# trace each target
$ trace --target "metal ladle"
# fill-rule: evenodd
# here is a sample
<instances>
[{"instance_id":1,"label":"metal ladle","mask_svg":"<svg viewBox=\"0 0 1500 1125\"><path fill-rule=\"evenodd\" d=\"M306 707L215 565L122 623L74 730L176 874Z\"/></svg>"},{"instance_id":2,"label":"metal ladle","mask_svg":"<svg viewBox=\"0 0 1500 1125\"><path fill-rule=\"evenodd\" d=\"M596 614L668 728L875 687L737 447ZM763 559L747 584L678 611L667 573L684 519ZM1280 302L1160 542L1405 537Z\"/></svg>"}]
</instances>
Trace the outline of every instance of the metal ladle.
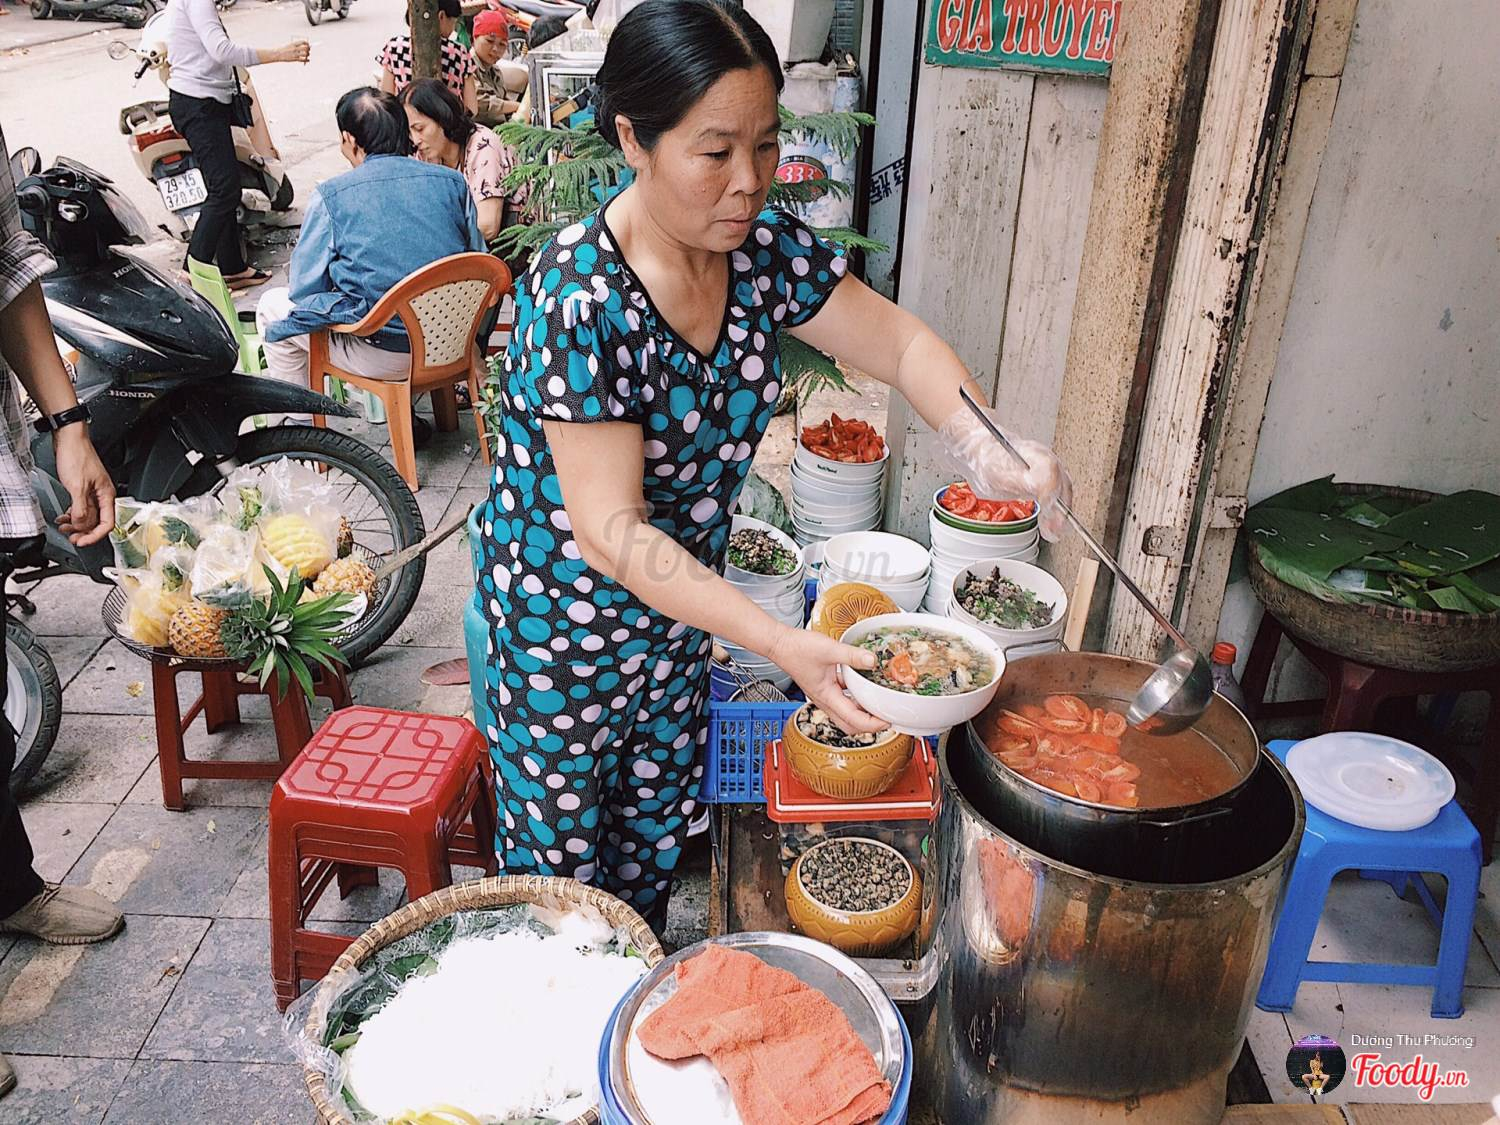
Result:
<instances>
[{"instance_id":1,"label":"metal ladle","mask_svg":"<svg viewBox=\"0 0 1500 1125\"><path fill-rule=\"evenodd\" d=\"M1203 655L1192 647L1183 635L1124 571L1114 557L1097 542L1066 504L1058 500L1056 505L1091 550L1164 629L1176 646L1171 655L1149 676L1132 701L1126 716L1130 725L1144 733L1155 735L1173 734L1192 726L1205 711L1212 697L1213 687L1210 665ZM985 408L962 387L959 396L996 440L1024 466L1031 466L985 412Z\"/></svg>"}]
</instances>

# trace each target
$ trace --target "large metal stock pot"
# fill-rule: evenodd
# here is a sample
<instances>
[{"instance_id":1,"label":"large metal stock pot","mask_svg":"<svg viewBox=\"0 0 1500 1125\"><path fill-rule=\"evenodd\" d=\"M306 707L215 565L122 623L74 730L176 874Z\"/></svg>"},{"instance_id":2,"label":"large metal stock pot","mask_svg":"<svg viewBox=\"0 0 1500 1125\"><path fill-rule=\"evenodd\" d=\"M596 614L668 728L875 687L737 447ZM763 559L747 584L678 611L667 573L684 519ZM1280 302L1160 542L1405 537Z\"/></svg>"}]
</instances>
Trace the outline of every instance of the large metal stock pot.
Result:
<instances>
[{"instance_id":1,"label":"large metal stock pot","mask_svg":"<svg viewBox=\"0 0 1500 1125\"><path fill-rule=\"evenodd\" d=\"M1193 882L1209 877L1214 860L1210 850L1228 816L1255 772L1261 748L1249 721L1223 697L1216 694L1193 730L1206 742L1205 752L1222 754L1235 768L1237 783L1205 800L1168 808L1114 808L1065 796L1028 779L1003 765L987 748L998 714L1024 700L1035 701L1059 691L1112 700L1123 712L1153 666L1113 655L1062 653L1031 656L1008 666L996 697L981 715L950 737L949 752L952 757L966 756L973 772L983 780L969 796L981 813L993 823L1003 824L1011 836L1049 856L1096 873L1161 882ZM1149 870L1141 865L1146 856L1152 861Z\"/></svg>"},{"instance_id":2,"label":"large metal stock pot","mask_svg":"<svg viewBox=\"0 0 1500 1125\"><path fill-rule=\"evenodd\" d=\"M943 750L944 791L938 842L942 880L938 939L943 962L931 1018L923 1031L919 1074L946 1125L1122 1121L1216 1123L1223 1113L1226 1078L1240 1051L1248 1015L1264 969L1272 928L1305 819L1301 797L1283 767L1265 752L1228 813L1214 820L1213 856L1197 882L1166 883L1131 874L1104 876L1054 858L1017 840L979 810L989 783L967 754ZM1143 848L1130 860L1149 873L1155 859Z\"/></svg>"}]
</instances>

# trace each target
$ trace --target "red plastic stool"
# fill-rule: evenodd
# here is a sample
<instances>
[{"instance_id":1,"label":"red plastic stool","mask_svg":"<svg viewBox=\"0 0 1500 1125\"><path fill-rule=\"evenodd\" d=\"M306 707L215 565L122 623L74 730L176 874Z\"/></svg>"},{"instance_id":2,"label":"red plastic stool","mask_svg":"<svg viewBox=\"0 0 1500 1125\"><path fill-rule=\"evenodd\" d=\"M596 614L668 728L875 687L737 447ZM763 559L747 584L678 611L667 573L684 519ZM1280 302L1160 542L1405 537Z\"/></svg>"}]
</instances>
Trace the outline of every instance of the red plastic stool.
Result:
<instances>
[{"instance_id":1,"label":"red plastic stool","mask_svg":"<svg viewBox=\"0 0 1500 1125\"><path fill-rule=\"evenodd\" d=\"M244 683L238 680L244 666L153 657L151 663L159 765L164 807L179 811L184 810L183 779L277 779L312 736L307 697L295 682L289 684L285 696L279 698L273 679L263 689L256 682ZM276 761L200 761L187 758L184 735L201 712L209 734L241 721L239 697L264 693L269 697L278 753ZM344 670L330 672L318 666L313 679L315 695L329 699L335 709L351 707L352 699ZM202 680L202 694L183 714L176 677L188 672L199 672Z\"/></svg>"},{"instance_id":2,"label":"red plastic stool","mask_svg":"<svg viewBox=\"0 0 1500 1125\"><path fill-rule=\"evenodd\" d=\"M1375 712L1386 700L1411 700L1420 695L1446 695L1472 691L1488 694L1490 706L1477 772L1460 763L1450 763L1455 772L1463 774L1473 787L1472 820L1479 833L1484 864L1491 861L1500 812L1500 665L1458 672L1418 672L1377 667L1333 654L1287 630L1268 610L1263 616L1246 663L1242 684L1252 720L1264 720L1321 712L1320 731L1359 730L1407 735L1404 731L1381 732ZM1283 636L1328 680L1329 691L1322 703L1309 700L1269 703L1264 701L1270 674Z\"/></svg>"},{"instance_id":3,"label":"red plastic stool","mask_svg":"<svg viewBox=\"0 0 1500 1125\"><path fill-rule=\"evenodd\" d=\"M477 729L465 719L358 706L336 712L322 726L276 784L270 803L269 870L272 975L278 1008L283 1011L297 996L301 981L322 978L353 938L306 928L308 914L335 876L342 895L376 881L376 867L395 868L404 874L409 901L451 884L451 862L481 867L491 876L499 870L494 850L495 814L487 751Z\"/></svg>"}]
</instances>

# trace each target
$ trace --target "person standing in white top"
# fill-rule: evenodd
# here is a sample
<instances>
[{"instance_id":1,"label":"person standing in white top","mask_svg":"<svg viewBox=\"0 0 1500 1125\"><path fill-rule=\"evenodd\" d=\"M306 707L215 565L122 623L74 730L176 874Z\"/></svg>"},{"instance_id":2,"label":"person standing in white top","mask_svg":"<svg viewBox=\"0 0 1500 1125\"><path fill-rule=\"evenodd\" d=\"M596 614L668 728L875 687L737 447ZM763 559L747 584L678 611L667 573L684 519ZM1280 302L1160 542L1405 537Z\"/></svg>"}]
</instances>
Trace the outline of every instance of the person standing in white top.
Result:
<instances>
[{"instance_id":1,"label":"person standing in white top","mask_svg":"<svg viewBox=\"0 0 1500 1125\"><path fill-rule=\"evenodd\" d=\"M307 62L310 45L299 39L277 48L254 48L234 43L228 35L214 0L170 0L168 12L169 107L174 124L187 140L205 180L208 195L200 211L189 247L189 257L204 263L216 263L231 289L247 288L269 280L269 274L249 266L242 256L236 214L240 198L240 182L232 134L231 102L236 90L234 69L272 62Z\"/></svg>"}]
</instances>

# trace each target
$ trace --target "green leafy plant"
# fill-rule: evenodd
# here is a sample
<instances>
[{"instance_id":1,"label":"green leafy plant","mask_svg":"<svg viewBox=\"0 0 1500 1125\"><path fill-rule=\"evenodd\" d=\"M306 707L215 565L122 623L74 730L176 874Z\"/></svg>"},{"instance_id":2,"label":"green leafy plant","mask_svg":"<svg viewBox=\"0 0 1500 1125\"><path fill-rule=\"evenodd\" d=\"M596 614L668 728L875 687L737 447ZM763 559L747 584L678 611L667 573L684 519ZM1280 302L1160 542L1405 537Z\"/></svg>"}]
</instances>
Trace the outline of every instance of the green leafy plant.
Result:
<instances>
[{"instance_id":1,"label":"green leafy plant","mask_svg":"<svg viewBox=\"0 0 1500 1125\"><path fill-rule=\"evenodd\" d=\"M562 228L590 213L629 182L631 174L622 154L600 136L592 123L551 129L513 121L498 127L498 135L516 152L517 164L503 184L508 192L527 190L529 221L503 229L490 246L495 253L506 259L538 250ZM799 398L804 402L823 388L858 394L833 359L784 332L780 337L784 389L781 406L784 410ZM798 115L781 106L783 140L813 139L825 142L846 159L852 156L863 131L875 123L873 115L846 111ZM767 203L784 208L810 203L827 195L850 196L854 187L846 181L827 179L789 183L777 179L772 182ZM887 246L848 227L814 228L820 237L848 251L883 251ZM481 406L490 433L494 435L500 392L485 392ZM498 365L491 363L489 383L503 378Z\"/></svg>"},{"instance_id":2,"label":"green leafy plant","mask_svg":"<svg viewBox=\"0 0 1500 1125\"><path fill-rule=\"evenodd\" d=\"M220 637L230 658L249 662L248 672L258 675L262 688L274 674L279 698L285 696L289 683L294 679L308 698L313 697L312 663L331 671L348 662L334 642L347 624L347 617L339 611L351 600L346 592L302 602L306 585L295 567L284 586L270 567L264 568L272 589L268 599L254 599L231 613L220 628Z\"/></svg>"}]
</instances>

